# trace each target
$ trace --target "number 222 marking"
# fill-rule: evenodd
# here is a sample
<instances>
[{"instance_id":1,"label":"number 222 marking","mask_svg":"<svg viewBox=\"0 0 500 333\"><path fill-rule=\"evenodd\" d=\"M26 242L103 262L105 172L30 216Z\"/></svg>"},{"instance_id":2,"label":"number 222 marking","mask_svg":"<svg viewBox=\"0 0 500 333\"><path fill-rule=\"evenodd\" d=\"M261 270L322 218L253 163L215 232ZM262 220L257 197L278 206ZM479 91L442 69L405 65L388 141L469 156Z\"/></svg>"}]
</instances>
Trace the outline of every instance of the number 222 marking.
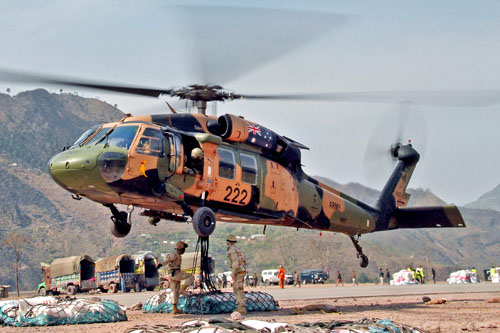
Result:
<instances>
[{"instance_id":1,"label":"number 222 marking","mask_svg":"<svg viewBox=\"0 0 500 333\"><path fill-rule=\"evenodd\" d=\"M234 188L234 190L231 186L227 186L226 189L227 194L224 198L223 200L229 202L237 204L245 205L246 203L245 201L248 195L248 194L247 190L240 191L240 189L238 188ZM240 195L243 196L240 200ZM234 195L231 199L232 194L234 194Z\"/></svg>"}]
</instances>

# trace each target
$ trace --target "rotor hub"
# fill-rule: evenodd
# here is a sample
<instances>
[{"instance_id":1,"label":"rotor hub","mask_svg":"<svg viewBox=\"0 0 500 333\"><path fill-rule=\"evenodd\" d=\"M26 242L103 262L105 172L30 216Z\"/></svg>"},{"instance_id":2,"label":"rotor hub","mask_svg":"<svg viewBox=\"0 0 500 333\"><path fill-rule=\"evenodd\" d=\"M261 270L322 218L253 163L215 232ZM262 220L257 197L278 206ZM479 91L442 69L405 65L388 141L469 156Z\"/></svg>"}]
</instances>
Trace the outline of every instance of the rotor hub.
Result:
<instances>
[{"instance_id":1,"label":"rotor hub","mask_svg":"<svg viewBox=\"0 0 500 333\"><path fill-rule=\"evenodd\" d=\"M195 84L183 87L175 88L168 92L169 96L177 97L181 99L196 101L210 102L215 101L221 101L239 99L244 97L241 95L235 94L229 91L218 85L202 85Z\"/></svg>"}]
</instances>

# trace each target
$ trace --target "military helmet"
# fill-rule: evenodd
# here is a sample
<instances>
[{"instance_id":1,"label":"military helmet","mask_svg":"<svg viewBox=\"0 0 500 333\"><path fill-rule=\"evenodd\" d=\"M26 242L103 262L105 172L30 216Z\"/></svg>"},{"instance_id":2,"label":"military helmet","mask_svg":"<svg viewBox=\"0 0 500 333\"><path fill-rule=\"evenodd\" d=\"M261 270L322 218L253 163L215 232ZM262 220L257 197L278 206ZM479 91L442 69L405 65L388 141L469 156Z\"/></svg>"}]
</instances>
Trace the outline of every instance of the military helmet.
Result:
<instances>
[{"instance_id":1,"label":"military helmet","mask_svg":"<svg viewBox=\"0 0 500 333\"><path fill-rule=\"evenodd\" d=\"M194 148L191 152L191 157L194 159L201 159L203 156L203 151L199 148Z\"/></svg>"},{"instance_id":2,"label":"military helmet","mask_svg":"<svg viewBox=\"0 0 500 333\"><path fill-rule=\"evenodd\" d=\"M188 244L187 244L182 241L180 241L176 243L176 249L183 249L188 247Z\"/></svg>"},{"instance_id":3,"label":"military helmet","mask_svg":"<svg viewBox=\"0 0 500 333\"><path fill-rule=\"evenodd\" d=\"M227 242L237 242L236 236L234 235L229 235L227 238Z\"/></svg>"}]
</instances>

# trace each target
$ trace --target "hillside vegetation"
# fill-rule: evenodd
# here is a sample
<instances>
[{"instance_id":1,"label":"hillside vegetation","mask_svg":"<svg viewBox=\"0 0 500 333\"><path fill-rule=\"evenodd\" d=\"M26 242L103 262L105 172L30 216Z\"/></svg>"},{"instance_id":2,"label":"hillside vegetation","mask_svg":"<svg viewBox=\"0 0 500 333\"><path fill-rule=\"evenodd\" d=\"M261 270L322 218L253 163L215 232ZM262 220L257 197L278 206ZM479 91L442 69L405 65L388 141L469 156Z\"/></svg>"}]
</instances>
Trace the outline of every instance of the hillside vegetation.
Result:
<instances>
[{"instance_id":1,"label":"hillside vegetation","mask_svg":"<svg viewBox=\"0 0 500 333\"><path fill-rule=\"evenodd\" d=\"M124 115L114 107L98 100L84 98L70 94L55 94L39 89L12 96L0 94L0 218L0 245L9 232L16 231L32 240L24 248L21 267L21 284L23 289L34 289L41 278L40 262L51 262L54 258L72 255L87 254L95 258L122 253L134 253L140 250L151 250L158 254L171 251L173 247L172 242L182 239L190 243L189 251L194 249L197 239L190 224L163 221L156 227L150 225L134 211L134 224L131 234L123 239L113 238L109 230L109 210L101 205L85 199L77 201L52 181L46 170L49 158L76 140L81 133L96 124L120 119ZM251 235L263 233L263 227L220 222L210 240L211 252L215 255L217 272L228 270L225 239L230 232L244 238L239 243L248 260L250 273L276 267L281 263L290 271L308 268L323 268L329 270L333 279L335 270L340 270L346 278L354 268L362 279L374 280L379 267L388 268L392 272L411 264L437 267L439 278L443 279L451 270L474 265L478 268L485 268L497 262L500 245L497 236L500 232L500 211L462 208L468 228L457 230L398 230L362 236L361 245L370 259L370 264L364 271L359 268L353 247L348 238L339 234L268 226L265 237L250 239ZM369 204L373 203L379 192L357 184L340 185L323 177L322 180ZM8 248L0 247L0 255L3 265L0 271L0 284L14 285L14 254ZM445 202L427 190L411 190L410 206L440 205Z\"/></svg>"}]
</instances>

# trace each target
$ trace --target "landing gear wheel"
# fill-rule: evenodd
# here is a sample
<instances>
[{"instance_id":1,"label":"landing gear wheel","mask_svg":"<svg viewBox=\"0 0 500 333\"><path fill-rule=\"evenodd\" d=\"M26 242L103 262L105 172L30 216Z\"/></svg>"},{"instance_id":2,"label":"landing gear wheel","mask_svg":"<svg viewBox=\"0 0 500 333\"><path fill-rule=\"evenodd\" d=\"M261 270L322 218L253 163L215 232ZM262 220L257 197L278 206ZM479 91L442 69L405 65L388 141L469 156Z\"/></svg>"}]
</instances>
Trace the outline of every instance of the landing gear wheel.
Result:
<instances>
[{"instance_id":1,"label":"landing gear wheel","mask_svg":"<svg viewBox=\"0 0 500 333\"><path fill-rule=\"evenodd\" d=\"M118 238L122 238L128 235L131 229L132 225L132 213L134 209L133 205L128 205L127 212L123 211L119 211L113 204L106 204L106 207L110 208L112 214L111 219L113 223L111 226L111 231L114 236Z\"/></svg>"},{"instance_id":2,"label":"landing gear wheel","mask_svg":"<svg viewBox=\"0 0 500 333\"><path fill-rule=\"evenodd\" d=\"M199 236L203 237L207 237L212 234L215 228L216 224L216 218L214 212L210 208L206 207L199 207L195 212L192 219L193 229Z\"/></svg>"},{"instance_id":3,"label":"landing gear wheel","mask_svg":"<svg viewBox=\"0 0 500 333\"><path fill-rule=\"evenodd\" d=\"M128 235L130 231L132 226L127 221L127 213L122 211L121 213L120 211L120 218L115 218L115 216L111 217L112 223L110 227L112 235L118 238L122 238Z\"/></svg>"},{"instance_id":4,"label":"landing gear wheel","mask_svg":"<svg viewBox=\"0 0 500 333\"><path fill-rule=\"evenodd\" d=\"M359 261L360 267L364 268L368 266L369 262L368 257L366 255L362 254L359 257Z\"/></svg>"}]
</instances>

